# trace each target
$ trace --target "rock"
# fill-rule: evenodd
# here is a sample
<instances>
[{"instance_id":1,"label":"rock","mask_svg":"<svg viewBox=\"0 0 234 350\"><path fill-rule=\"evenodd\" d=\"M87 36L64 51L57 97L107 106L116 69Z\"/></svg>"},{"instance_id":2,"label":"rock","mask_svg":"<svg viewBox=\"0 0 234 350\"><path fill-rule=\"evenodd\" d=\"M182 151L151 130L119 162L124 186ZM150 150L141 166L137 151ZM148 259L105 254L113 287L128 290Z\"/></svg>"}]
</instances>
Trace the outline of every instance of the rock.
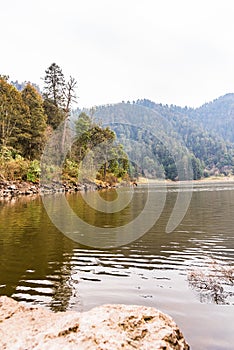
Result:
<instances>
[{"instance_id":1,"label":"rock","mask_svg":"<svg viewBox=\"0 0 234 350\"><path fill-rule=\"evenodd\" d=\"M17 188L15 184L13 184L9 186L8 189L12 190L16 190Z\"/></svg>"},{"instance_id":2,"label":"rock","mask_svg":"<svg viewBox=\"0 0 234 350\"><path fill-rule=\"evenodd\" d=\"M54 350L60 349L99 350L135 349L146 350L153 350L162 349L169 350L174 349L181 350L189 348L182 334L173 320L168 316L155 309L150 307L126 305L105 305L98 307L86 312L80 313L71 311L54 313L41 307L37 308L30 307L20 303L10 298L4 296L0 298L0 348L7 350L29 350L33 349Z\"/></svg>"},{"instance_id":3,"label":"rock","mask_svg":"<svg viewBox=\"0 0 234 350\"><path fill-rule=\"evenodd\" d=\"M14 197L19 196L29 196L41 194L42 195L46 194L63 193L61 192L71 193L81 191L87 191L87 190L91 191L105 189L116 188L118 184L113 184L111 185L108 183L100 181L96 183L90 180L86 179L87 183L84 182L82 183L71 181L70 182L64 181L65 182L53 180L49 185L36 183L32 184L31 182L17 180L15 181L3 181L2 182L0 178L0 200L8 200Z\"/></svg>"}]
</instances>

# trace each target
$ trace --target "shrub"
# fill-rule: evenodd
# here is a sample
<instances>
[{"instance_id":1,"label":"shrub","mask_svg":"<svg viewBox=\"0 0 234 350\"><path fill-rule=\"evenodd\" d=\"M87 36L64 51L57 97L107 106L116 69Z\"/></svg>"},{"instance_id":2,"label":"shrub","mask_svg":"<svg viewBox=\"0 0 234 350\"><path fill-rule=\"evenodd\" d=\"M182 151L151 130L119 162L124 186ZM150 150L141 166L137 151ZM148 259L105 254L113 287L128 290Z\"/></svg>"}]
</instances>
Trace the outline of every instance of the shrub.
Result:
<instances>
[{"instance_id":1,"label":"shrub","mask_svg":"<svg viewBox=\"0 0 234 350\"><path fill-rule=\"evenodd\" d=\"M27 181L33 182L38 182L41 171L40 164L38 160L33 160L32 162L31 160L27 173Z\"/></svg>"}]
</instances>

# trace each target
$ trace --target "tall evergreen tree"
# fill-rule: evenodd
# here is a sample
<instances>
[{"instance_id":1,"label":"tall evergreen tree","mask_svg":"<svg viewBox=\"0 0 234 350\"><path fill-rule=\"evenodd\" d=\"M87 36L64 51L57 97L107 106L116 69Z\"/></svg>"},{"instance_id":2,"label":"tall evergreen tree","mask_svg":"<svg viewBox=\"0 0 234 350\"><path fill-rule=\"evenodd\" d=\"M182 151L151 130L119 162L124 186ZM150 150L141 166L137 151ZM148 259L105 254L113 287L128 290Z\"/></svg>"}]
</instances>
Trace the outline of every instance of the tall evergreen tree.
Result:
<instances>
[{"instance_id":1,"label":"tall evergreen tree","mask_svg":"<svg viewBox=\"0 0 234 350\"><path fill-rule=\"evenodd\" d=\"M44 100L44 109L47 116L48 124L52 126L55 129L65 118L65 109L64 111L65 105L65 81L64 76L62 70L56 63L52 63L49 68L45 72L46 74L44 80L44 90L43 94Z\"/></svg>"},{"instance_id":2,"label":"tall evergreen tree","mask_svg":"<svg viewBox=\"0 0 234 350\"><path fill-rule=\"evenodd\" d=\"M44 80L44 97L47 99L51 100L56 107L64 108L64 97L65 81L64 76L62 70L56 63L52 63L49 68L45 71L46 74Z\"/></svg>"}]
</instances>

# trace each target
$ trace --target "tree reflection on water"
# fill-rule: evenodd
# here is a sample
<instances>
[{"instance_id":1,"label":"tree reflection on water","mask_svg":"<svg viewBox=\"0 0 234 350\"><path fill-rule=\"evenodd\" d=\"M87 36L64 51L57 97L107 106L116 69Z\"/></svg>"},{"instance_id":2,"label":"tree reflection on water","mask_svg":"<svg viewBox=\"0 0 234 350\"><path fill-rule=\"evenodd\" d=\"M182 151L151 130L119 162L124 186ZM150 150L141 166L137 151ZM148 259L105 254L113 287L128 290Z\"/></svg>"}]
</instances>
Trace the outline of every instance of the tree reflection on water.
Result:
<instances>
[{"instance_id":1,"label":"tree reflection on water","mask_svg":"<svg viewBox=\"0 0 234 350\"><path fill-rule=\"evenodd\" d=\"M233 291L234 283L234 266L217 260L218 259L209 259L208 265L206 269L202 268L193 269L188 272L187 278L190 286L199 293L201 303L202 302L212 302L218 304L233 304L234 306L234 301L230 301L231 298L234 297L234 289Z\"/></svg>"}]
</instances>

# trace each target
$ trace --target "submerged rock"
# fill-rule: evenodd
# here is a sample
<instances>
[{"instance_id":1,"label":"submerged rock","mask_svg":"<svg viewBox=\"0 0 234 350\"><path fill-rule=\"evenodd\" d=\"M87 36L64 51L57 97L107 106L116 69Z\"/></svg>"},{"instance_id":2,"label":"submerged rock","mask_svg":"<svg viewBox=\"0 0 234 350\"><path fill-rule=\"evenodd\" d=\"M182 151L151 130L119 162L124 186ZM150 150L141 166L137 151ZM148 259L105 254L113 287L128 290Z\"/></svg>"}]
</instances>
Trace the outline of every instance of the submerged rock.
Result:
<instances>
[{"instance_id":1,"label":"submerged rock","mask_svg":"<svg viewBox=\"0 0 234 350\"><path fill-rule=\"evenodd\" d=\"M181 332L175 323L172 318L151 307L126 305L105 305L98 307L86 312L80 313L71 311L54 313L42 307L30 307L4 296L0 298L0 348L8 350L40 349L47 350L67 349L92 350L105 350L128 349L152 350L163 349L168 350L175 349L180 350L189 348Z\"/></svg>"}]
</instances>

